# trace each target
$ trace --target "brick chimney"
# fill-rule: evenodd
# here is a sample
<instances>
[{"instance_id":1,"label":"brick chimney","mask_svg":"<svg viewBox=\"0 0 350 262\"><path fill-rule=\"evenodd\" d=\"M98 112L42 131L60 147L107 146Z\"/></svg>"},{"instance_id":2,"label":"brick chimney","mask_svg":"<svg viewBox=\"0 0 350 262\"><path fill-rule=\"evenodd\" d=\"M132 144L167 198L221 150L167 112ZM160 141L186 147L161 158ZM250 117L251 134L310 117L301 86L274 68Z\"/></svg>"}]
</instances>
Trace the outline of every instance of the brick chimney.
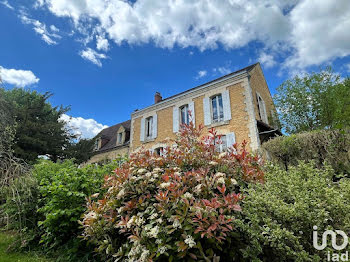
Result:
<instances>
[{"instance_id":1,"label":"brick chimney","mask_svg":"<svg viewBox=\"0 0 350 262\"><path fill-rule=\"evenodd\" d=\"M159 92L156 92L154 98L154 100L155 104L161 101L162 101L162 97Z\"/></svg>"}]
</instances>

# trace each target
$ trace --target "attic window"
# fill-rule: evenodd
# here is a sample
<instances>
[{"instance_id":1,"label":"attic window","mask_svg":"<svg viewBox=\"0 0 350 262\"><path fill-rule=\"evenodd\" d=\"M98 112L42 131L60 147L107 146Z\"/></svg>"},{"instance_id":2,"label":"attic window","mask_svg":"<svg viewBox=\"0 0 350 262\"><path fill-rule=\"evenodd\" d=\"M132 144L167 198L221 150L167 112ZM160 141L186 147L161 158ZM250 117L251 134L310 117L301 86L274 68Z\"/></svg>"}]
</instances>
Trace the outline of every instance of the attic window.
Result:
<instances>
[{"instance_id":1,"label":"attic window","mask_svg":"<svg viewBox=\"0 0 350 262\"><path fill-rule=\"evenodd\" d=\"M123 135L122 133L118 133L117 136L117 144L121 144L122 143L122 139Z\"/></svg>"},{"instance_id":2,"label":"attic window","mask_svg":"<svg viewBox=\"0 0 350 262\"><path fill-rule=\"evenodd\" d=\"M100 140L102 139L98 138L95 140L94 150L96 151L100 149Z\"/></svg>"}]
</instances>

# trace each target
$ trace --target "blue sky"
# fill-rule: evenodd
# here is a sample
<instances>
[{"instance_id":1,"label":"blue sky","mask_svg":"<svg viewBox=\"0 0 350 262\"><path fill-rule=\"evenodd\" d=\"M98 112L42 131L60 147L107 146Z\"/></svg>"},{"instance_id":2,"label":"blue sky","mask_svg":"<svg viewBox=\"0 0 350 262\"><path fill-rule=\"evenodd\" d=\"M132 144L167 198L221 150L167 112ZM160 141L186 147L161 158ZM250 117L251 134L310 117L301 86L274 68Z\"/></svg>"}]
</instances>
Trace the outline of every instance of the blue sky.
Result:
<instances>
[{"instance_id":1,"label":"blue sky","mask_svg":"<svg viewBox=\"0 0 350 262\"><path fill-rule=\"evenodd\" d=\"M313 71L330 64L343 78L350 74L350 0L265 1L219 0L193 1L155 0L120 1L116 0L36 0L30 1L0 0L0 74L5 86L9 88L16 86L33 89L43 92L48 91L55 95L49 101L54 105L72 106L69 113L71 125L79 129L84 137L92 137L102 128L129 119L133 110L145 107L153 103L155 91L159 91L164 98L201 84L256 62L261 62L267 82L272 93L285 80L293 75Z\"/></svg>"}]
</instances>

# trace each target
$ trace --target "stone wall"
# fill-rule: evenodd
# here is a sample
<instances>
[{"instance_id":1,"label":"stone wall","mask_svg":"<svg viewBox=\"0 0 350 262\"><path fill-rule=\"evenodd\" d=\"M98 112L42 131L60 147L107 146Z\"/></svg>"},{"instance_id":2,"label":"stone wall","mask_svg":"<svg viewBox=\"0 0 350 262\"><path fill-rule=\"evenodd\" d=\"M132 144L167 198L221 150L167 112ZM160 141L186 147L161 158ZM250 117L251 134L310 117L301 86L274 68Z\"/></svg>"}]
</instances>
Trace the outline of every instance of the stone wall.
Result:
<instances>
[{"instance_id":1,"label":"stone wall","mask_svg":"<svg viewBox=\"0 0 350 262\"><path fill-rule=\"evenodd\" d=\"M105 152L102 152L91 157L86 163L86 164L95 163L105 160L112 160L116 159L120 156L128 155L129 153L129 146L126 146L118 148L117 149Z\"/></svg>"}]
</instances>

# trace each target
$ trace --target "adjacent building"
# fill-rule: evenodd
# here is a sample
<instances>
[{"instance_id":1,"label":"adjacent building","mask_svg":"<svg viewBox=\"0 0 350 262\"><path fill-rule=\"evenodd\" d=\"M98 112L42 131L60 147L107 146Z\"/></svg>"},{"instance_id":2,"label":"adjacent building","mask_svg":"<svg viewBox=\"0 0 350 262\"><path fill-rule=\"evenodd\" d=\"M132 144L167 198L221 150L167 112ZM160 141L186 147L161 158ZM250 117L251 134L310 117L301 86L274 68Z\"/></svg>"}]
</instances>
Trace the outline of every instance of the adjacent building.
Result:
<instances>
[{"instance_id":1,"label":"adjacent building","mask_svg":"<svg viewBox=\"0 0 350 262\"><path fill-rule=\"evenodd\" d=\"M276 113L272 98L260 65L257 63L199 86L193 88L165 99L157 91L154 104L140 110L134 111L131 115L131 120L103 130L99 135L99 148L91 161L105 157L114 157L118 153L130 153L143 148L157 152L168 145L167 141L174 139L182 124L192 120L196 127L200 125L204 126L203 134L207 133L209 129L214 127L222 136L222 143L217 149L222 151L236 143L242 143L245 139L248 143L248 148L252 151L258 150L263 142L273 136L282 134L274 125ZM126 138L119 146L117 142L121 129L129 134L122 137L130 137L130 141ZM108 142L103 142L104 136L109 138ZM115 136L118 138L110 138Z\"/></svg>"},{"instance_id":2,"label":"adjacent building","mask_svg":"<svg viewBox=\"0 0 350 262\"><path fill-rule=\"evenodd\" d=\"M123 122L104 129L96 136L94 154L87 163L94 163L103 162L107 160L110 160L118 158L118 156L129 155L130 133L130 127L131 121L129 120L124 122Z\"/></svg>"}]
</instances>

